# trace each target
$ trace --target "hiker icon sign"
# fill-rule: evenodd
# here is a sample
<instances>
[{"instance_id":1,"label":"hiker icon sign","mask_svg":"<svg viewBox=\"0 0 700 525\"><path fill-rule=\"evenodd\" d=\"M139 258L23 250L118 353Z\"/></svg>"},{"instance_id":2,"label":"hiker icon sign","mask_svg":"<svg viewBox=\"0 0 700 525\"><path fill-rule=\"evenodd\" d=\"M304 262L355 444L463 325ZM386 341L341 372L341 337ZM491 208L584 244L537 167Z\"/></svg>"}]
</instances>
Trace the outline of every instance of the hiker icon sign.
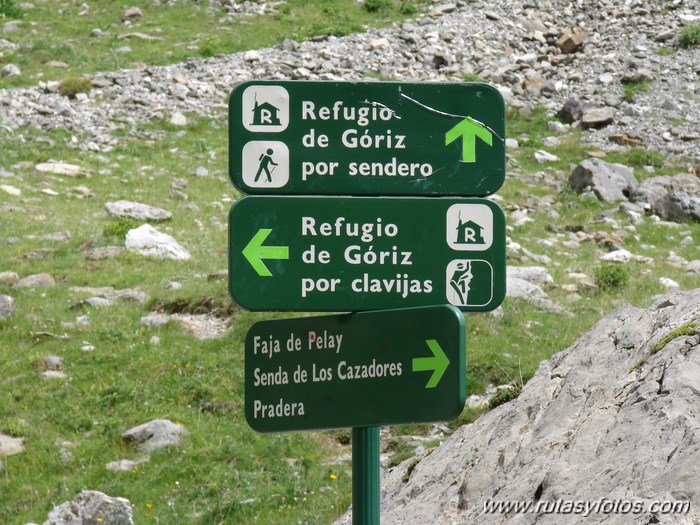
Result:
<instances>
[{"instance_id":1,"label":"hiker icon sign","mask_svg":"<svg viewBox=\"0 0 700 525\"><path fill-rule=\"evenodd\" d=\"M285 143L277 141L250 141L244 145L242 152L242 174L244 182L249 186L255 188L281 188L289 181L289 149Z\"/></svg>"}]
</instances>

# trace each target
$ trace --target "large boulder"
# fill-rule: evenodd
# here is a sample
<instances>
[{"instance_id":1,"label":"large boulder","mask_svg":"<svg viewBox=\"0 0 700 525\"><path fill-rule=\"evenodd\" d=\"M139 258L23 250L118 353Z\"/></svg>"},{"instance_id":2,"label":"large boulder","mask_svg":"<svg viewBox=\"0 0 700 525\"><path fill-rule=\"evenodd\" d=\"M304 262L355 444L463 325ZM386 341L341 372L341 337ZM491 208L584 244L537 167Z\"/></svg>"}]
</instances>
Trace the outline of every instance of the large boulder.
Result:
<instances>
[{"instance_id":1,"label":"large boulder","mask_svg":"<svg viewBox=\"0 0 700 525\"><path fill-rule=\"evenodd\" d=\"M627 199L631 191L638 185L632 169L621 164L608 163L600 159L591 158L583 161L574 169L569 178L568 182L571 188L580 194L591 190L600 201L613 202Z\"/></svg>"},{"instance_id":2,"label":"large boulder","mask_svg":"<svg viewBox=\"0 0 700 525\"><path fill-rule=\"evenodd\" d=\"M700 330L696 327L700 317L700 288L691 292L677 292L664 296L646 310L624 305L600 321L568 349L545 361L517 398L484 414L475 423L461 427L433 452L407 461L383 473L381 503L382 524L476 525L509 523L546 525L561 524L691 524L700 522L700 397ZM651 503L666 501L682 506L686 512L675 513L652 512ZM518 504L533 510L485 512L485 505ZM627 509L627 515L611 510L619 499L618 507ZM566 506L569 512L554 512L555 505ZM350 523L349 513L336 523ZM638 512L630 512L631 504Z\"/></svg>"},{"instance_id":3,"label":"large boulder","mask_svg":"<svg viewBox=\"0 0 700 525\"><path fill-rule=\"evenodd\" d=\"M661 218L672 221L683 222L690 220L700 221L700 196L692 196L680 191L668 193L653 203L652 208L653 212L660 216Z\"/></svg>"},{"instance_id":4,"label":"large boulder","mask_svg":"<svg viewBox=\"0 0 700 525\"><path fill-rule=\"evenodd\" d=\"M86 490L79 493L77 497L71 501L65 502L55 508L49 513L48 518L43 525L134 525L132 506L128 499L117 497L111 497L99 491Z\"/></svg>"}]
</instances>

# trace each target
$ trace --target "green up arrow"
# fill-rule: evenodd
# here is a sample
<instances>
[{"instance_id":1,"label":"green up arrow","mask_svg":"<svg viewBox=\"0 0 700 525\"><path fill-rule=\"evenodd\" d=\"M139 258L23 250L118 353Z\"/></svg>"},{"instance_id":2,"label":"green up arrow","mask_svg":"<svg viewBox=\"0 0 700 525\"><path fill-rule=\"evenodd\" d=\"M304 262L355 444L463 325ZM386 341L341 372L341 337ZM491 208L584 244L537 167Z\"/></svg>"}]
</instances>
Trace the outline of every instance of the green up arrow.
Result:
<instances>
[{"instance_id":1,"label":"green up arrow","mask_svg":"<svg viewBox=\"0 0 700 525\"><path fill-rule=\"evenodd\" d=\"M433 372L425 388L433 388L437 386L450 362L446 355L436 340L433 339L425 341L433 354L433 357L415 358L412 361L412 372L433 371Z\"/></svg>"},{"instance_id":2,"label":"green up arrow","mask_svg":"<svg viewBox=\"0 0 700 525\"><path fill-rule=\"evenodd\" d=\"M445 145L448 145L461 137L463 138L462 149L462 162L469 163L476 162L476 136L490 146L492 146L492 133L486 129L483 125L470 117L467 117L449 130L445 135Z\"/></svg>"},{"instance_id":3,"label":"green up arrow","mask_svg":"<svg viewBox=\"0 0 700 525\"><path fill-rule=\"evenodd\" d=\"M265 259L270 259L285 260L289 259L289 246L261 246L272 231L272 229L259 229L258 231L242 251L243 256L245 257L259 276L273 276L262 260Z\"/></svg>"}]
</instances>

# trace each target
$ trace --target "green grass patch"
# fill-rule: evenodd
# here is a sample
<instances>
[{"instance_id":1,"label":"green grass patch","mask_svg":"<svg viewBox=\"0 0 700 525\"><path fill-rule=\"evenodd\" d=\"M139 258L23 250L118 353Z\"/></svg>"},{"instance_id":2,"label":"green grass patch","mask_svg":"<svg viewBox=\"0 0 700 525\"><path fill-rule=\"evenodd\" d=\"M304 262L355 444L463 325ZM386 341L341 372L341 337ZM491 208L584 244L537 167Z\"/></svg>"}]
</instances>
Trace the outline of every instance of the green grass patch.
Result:
<instances>
[{"instance_id":1,"label":"green grass patch","mask_svg":"<svg viewBox=\"0 0 700 525\"><path fill-rule=\"evenodd\" d=\"M520 394L523 388L519 386L513 386L511 387L502 389L497 392L489 401L489 408L493 409L512 400L517 398Z\"/></svg>"},{"instance_id":2,"label":"green grass patch","mask_svg":"<svg viewBox=\"0 0 700 525\"><path fill-rule=\"evenodd\" d=\"M364 0L362 6L364 10L370 13L379 13L391 11L395 8L395 4L394 0Z\"/></svg>"},{"instance_id":3,"label":"green grass patch","mask_svg":"<svg viewBox=\"0 0 700 525\"><path fill-rule=\"evenodd\" d=\"M633 148L628 150L624 153L622 162L628 165L635 167L652 166L656 168L664 167L665 162L665 158L659 153L655 151L636 148Z\"/></svg>"},{"instance_id":4,"label":"green grass patch","mask_svg":"<svg viewBox=\"0 0 700 525\"><path fill-rule=\"evenodd\" d=\"M599 290L604 291L614 291L625 287L629 280L629 274L624 265L612 263L610 264L603 264L594 269L594 274L595 282Z\"/></svg>"},{"instance_id":5,"label":"green grass patch","mask_svg":"<svg viewBox=\"0 0 700 525\"><path fill-rule=\"evenodd\" d=\"M467 73L463 75L463 80L466 82L484 82L483 78L476 74L471 73Z\"/></svg>"},{"instance_id":6,"label":"green grass patch","mask_svg":"<svg viewBox=\"0 0 700 525\"><path fill-rule=\"evenodd\" d=\"M672 56L675 52L675 50L671 47L661 47L654 50L654 54L658 56Z\"/></svg>"},{"instance_id":7,"label":"green grass patch","mask_svg":"<svg viewBox=\"0 0 700 525\"><path fill-rule=\"evenodd\" d=\"M13 0L0 0L0 19L5 18L10 18L14 19L21 18L25 15L24 11L19 7L16 4Z\"/></svg>"},{"instance_id":8,"label":"green grass patch","mask_svg":"<svg viewBox=\"0 0 700 525\"><path fill-rule=\"evenodd\" d=\"M693 321L689 321L674 329L662 337L651 346L651 355L653 355L664 349L666 345L678 337L694 335L697 329L700 325L700 323Z\"/></svg>"},{"instance_id":9,"label":"green grass patch","mask_svg":"<svg viewBox=\"0 0 700 525\"><path fill-rule=\"evenodd\" d=\"M643 93L649 90L650 84L648 81L640 81L636 82L631 82L623 85L623 97L625 101L629 102L633 102L638 94Z\"/></svg>"},{"instance_id":10,"label":"green grass patch","mask_svg":"<svg viewBox=\"0 0 700 525\"><path fill-rule=\"evenodd\" d=\"M33 85L39 80L55 80L144 65L163 65L179 62L191 57L208 57L273 46L288 38L299 41L326 35L339 36L362 31L369 27L382 27L405 19L428 4L424 1L398 2L391 0L373 0L360 4L354 0L289 0L274 11L263 15L226 17L226 12L216 5L205 2L175 2L162 5L143 0L128 4L142 9L143 17L126 25L120 20L126 5L112 2L91 3L87 8L78 3L66 4L56 0L37 3L25 13L23 24L9 38L22 47L3 59L19 65L23 75L0 79L0 88ZM20 16L12 0L1 0L4 11ZM156 38L152 40L118 38L128 33L141 33ZM68 64L68 69L54 69L45 65L48 61L61 61ZM97 27L107 35L94 37L89 34ZM127 45L132 51L122 52Z\"/></svg>"},{"instance_id":11,"label":"green grass patch","mask_svg":"<svg viewBox=\"0 0 700 525\"><path fill-rule=\"evenodd\" d=\"M72 99L76 97L77 94L82 93L87 93L91 90L92 86L90 79L83 77L69 77L60 82L58 89L61 95Z\"/></svg>"},{"instance_id":12,"label":"green grass patch","mask_svg":"<svg viewBox=\"0 0 700 525\"><path fill-rule=\"evenodd\" d=\"M679 37L679 45L682 47L692 47L700 45L700 24L697 23L688 25L682 28Z\"/></svg>"},{"instance_id":13,"label":"green grass patch","mask_svg":"<svg viewBox=\"0 0 700 525\"><path fill-rule=\"evenodd\" d=\"M641 358L629 369L630 373L634 372L642 368L644 364L648 363L648 358L649 357L645 356Z\"/></svg>"}]
</instances>

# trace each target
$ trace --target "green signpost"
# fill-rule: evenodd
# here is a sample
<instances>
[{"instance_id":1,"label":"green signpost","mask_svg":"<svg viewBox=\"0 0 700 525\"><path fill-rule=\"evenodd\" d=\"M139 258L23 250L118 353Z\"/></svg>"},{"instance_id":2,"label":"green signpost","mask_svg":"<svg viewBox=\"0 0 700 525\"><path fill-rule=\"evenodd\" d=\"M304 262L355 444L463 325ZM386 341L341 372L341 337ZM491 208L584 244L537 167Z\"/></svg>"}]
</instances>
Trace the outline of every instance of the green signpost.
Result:
<instances>
[{"instance_id":1,"label":"green signpost","mask_svg":"<svg viewBox=\"0 0 700 525\"><path fill-rule=\"evenodd\" d=\"M444 305L439 306L316 317L262 321L252 326L247 335L245 346L245 415L251 427L258 432L275 432L416 423L449 420L459 415L465 403L465 329L463 316L456 307Z\"/></svg>"},{"instance_id":2,"label":"green signpost","mask_svg":"<svg viewBox=\"0 0 700 525\"><path fill-rule=\"evenodd\" d=\"M503 98L493 86L481 83L314 82L306 81L251 81L237 85L231 95L229 104L230 126L229 168L231 180L243 192L251 194L319 195L484 196L494 193L505 180L505 114Z\"/></svg>"},{"instance_id":3,"label":"green signpost","mask_svg":"<svg viewBox=\"0 0 700 525\"><path fill-rule=\"evenodd\" d=\"M358 313L259 322L251 327L245 342L245 413L249 425L259 433L352 427L353 525L379 525L379 428L383 425L449 420L459 415L465 402L465 325L461 311L492 311L505 297L505 217L498 204L483 198L496 192L505 180L505 109L502 97L494 87L481 83L312 82L255 80L236 85L229 102L229 176L236 187L252 196L242 198L232 207L229 218L229 291L236 302L250 310L353 311Z\"/></svg>"},{"instance_id":4,"label":"green signpost","mask_svg":"<svg viewBox=\"0 0 700 525\"><path fill-rule=\"evenodd\" d=\"M452 304L465 311L489 311L499 306L505 295L505 220L501 208L491 200L476 198L458 198L286 197L251 196L239 200L230 212L230 293L237 303L250 310L329 311L357 311L446 304Z\"/></svg>"}]
</instances>

